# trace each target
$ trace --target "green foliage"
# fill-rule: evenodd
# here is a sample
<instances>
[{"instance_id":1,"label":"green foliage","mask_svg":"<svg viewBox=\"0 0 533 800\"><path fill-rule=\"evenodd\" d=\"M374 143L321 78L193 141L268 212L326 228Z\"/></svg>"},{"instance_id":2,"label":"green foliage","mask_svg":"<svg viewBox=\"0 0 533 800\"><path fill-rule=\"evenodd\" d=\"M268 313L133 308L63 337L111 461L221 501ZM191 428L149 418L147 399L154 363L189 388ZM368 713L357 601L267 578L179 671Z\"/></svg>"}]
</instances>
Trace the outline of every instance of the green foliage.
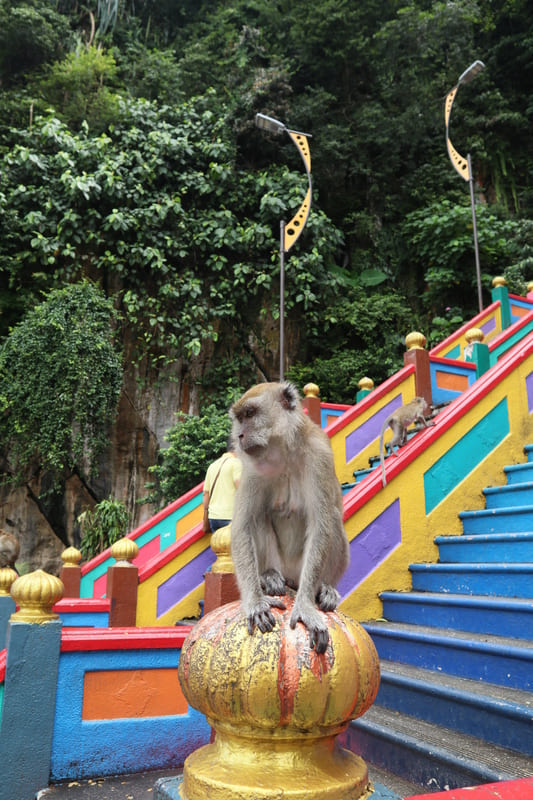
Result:
<instances>
[{"instance_id":1,"label":"green foliage","mask_svg":"<svg viewBox=\"0 0 533 800\"><path fill-rule=\"evenodd\" d=\"M35 84L43 96L46 104L60 110L58 115L74 130L78 130L84 121L88 124L91 131L97 134L106 129L117 119L119 110L119 96L109 88L108 84L112 84L116 73L116 64L113 55L96 46L86 47L79 44L75 51L71 52L61 61L56 62L48 68L45 77Z\"/></svg>"},{"instance_id":2,"label":"green foliage","mask_svg":"<svg viewBox=\"0 0 533 800\"><path fill-rule=\"evenodd\" d=\"M470 206L453 204L450 200L443 200L407 215L403 228L407 242L412 264L424 269L426 288L423 300L427 309L440 311L446 306L461 306L471 312L475 309L476 285L472 214ZM479 252L483 285L490 288L492 276L500 273L517 255L514 241L522 227L518 221L501 217L495 209L481 204L476 204L476 218Z\"/></svg>"},{"instance_id":3,"label":"green foliage","mask_svg":"<svg viewBox=\"0 0 533 800\"><path fill-rule=\"evenodd\" d=\"M34 130L5 156L0 181L0 262L13 292L30 292L85 275L100 279L120 293L123 314L140 358L148 354L158 366L175 359L197 357L206 343L233 336L235 329L261 337L261 314L277 314L278 300L273 291L279 271L277 240L280 216L298 208L304 196L306 177L282 167L255 175L239 172L234 164L235 152L223 117L216 114L217 100L213 93L173 109L144 101L121 102L121 116L110 133L94 138L85 129L76 135L55 118L36 120ZM325 301L334 296L340 282L328 271L340 242L340 234L319 209L312 211L304 233L287 262L288 280L286 304L296 325L304 317L308 325L316 327Z\"/></svg>"},{"instance_id":4,"label":"green foliage","mask_svg":"<svg viewBox=\"0 0 533 800\"><path fill-rule=\"evenodd\" d=\"M117 541L125 536L130 526L130 518L124 503L113 498L108 498L96 504L92 510L86 510L78 516L77 521L81 528L81 541L80 548L83 558L87 560L98 554Z\"/></svg>"},{"instance_id":5,"label":"green foliage","mask_svg":"<svg viewBox=\"0 0 533 800\"><path fill-rule=\"evenodd\" d=\"M292 365L287 372L288 377L300 386L312 381L319 385L321 397L324 401L354 403L359 380L366 375L377 385L402 366L405 336L411 331L418 328L417 320L402 295L391 292L372 293L356 286L348 292L346 298L325 311L326 325L319 340L312 340L311 347L318 356L303 363Z\"/></svg>"},{"instance_id":6,"label":"green foliage","mask_svg":"<svg viewBox=\"0 0 533 800\"><path fill-rule=\"evenodd\" d=\"M160 507L171 502L202 481L209 464L225 451L230 430L230 420L227 412L222 412L215 406L209 405L204 408L202 415L198 417L179 413L176 424L168 431L165 437L169 447L161 451L159 464L152 466L149 471L155 476L155 482L147 485L151 493L142 501L153 503Z\"/></svg>"},{"instance_id":7,"label":"green foliage","mask_svg":"<svg viewBox=\"0 0 533 800\"><path fill-rule=\"evenodd\" d=\"M59 56L69 44L71 34L68 20L53 9L51 4L45 0L32 2L11 2L11 0L0 0L0 72L3 84L11 83L23 73L37 68Z\"/></svg>"},{"instance_id":8,"label":"green foliage","mask_svg":"<svg viewBox=\"0 0 533 800\"><path fill-rule=\"evenodd\" d=\"M112 342L111 326L115 315L111 304L95 286L84 282L53 291L14 327L0 348L0 440L2 451L8 458L8 477L16 481L27 480L32 471L44 470L54 487L74 469L84 476L90 464L95 470L97 457L108 444L108 427L114 419L122 378L121 360Z\"/></svg>"}]
</instances>

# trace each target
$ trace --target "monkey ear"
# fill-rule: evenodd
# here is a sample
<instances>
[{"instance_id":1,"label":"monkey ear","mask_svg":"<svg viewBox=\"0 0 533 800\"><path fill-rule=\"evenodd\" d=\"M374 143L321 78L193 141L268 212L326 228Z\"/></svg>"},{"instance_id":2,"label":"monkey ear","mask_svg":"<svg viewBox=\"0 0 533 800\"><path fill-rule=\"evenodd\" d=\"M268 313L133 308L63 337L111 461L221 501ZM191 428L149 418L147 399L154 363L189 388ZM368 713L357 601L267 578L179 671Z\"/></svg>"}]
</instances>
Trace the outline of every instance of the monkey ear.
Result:
<instances>
[{"instance_id":1,"label":"monkey ear","mask_svg":"<svg viewBox=\"0 0 533 800\"><path fill-rule=\"evenodd\" d=\"M299 398L298 392L295 386L292 383L286 382L281 385L281 391L280 402L283 408L291 411L296 408Z\"/></svg>"}]
</instances>

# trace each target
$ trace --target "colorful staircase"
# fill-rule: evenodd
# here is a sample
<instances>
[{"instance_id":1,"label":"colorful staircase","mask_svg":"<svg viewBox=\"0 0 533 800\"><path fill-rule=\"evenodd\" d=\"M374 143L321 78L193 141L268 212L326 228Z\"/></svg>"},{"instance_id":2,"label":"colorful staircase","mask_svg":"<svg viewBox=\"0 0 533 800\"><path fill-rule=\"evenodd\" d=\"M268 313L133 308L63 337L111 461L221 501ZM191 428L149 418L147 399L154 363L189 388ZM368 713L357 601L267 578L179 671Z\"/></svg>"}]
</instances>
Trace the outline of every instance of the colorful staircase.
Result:
<instances>
[{"instance_id":1,"label":"colorful staircase","mask_svg":"<svg viewBox=\"0 0 533 800\"><path fill-rule=\"evenodd\" d=\"M382 680L376 703L361 719L351 723L346 742L370 764L418 784L424 792L533 776L533 446L526 446L527 463L505 467L507 485L485 489L486 510L461 512L463 536L438 536L439 564L412 564L412 592L382 592L384 619L364 624L375 643L381 660Z\"/></svg>"}]
</instances>

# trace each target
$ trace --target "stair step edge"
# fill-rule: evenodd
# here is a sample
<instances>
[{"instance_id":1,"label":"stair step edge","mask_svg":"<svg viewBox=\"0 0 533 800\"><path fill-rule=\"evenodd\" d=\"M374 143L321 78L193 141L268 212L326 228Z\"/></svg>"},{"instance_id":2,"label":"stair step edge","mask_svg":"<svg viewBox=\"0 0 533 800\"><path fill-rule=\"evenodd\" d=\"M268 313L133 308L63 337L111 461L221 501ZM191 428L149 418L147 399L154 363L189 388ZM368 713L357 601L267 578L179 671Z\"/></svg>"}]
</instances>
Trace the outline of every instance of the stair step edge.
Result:
<instances>
[{"instance_id":1,"label":"stair step edge","mask_svg":"<svg viewBox=\"0 0 533 800\"><path fill-rule=\"evenodd\" d=\"M452 605L484 608L503 609L515 611L523 610L528 611L533 611L533 599L511 598L501 596L471 595L436 592L396 592L388 591L380 593L381 600L397 600L414 604L425 603L429 605Z\"/></svg>"},{"instance_id":2,"label":"stair step edge","mask_svg":"<svg viewBox=\"0 0 533 800\"><path fill-rule=\"evenodd\" d=\"M521 777L530 777L532 770L531 759L496 745L485 742L470 735L420 720L410 716L374 705L365 715L351 724L370 733L376 732L385 739L394 740L434 759L439 751L442 760L461 769L483 774L496 781ZM415 730L420 732L420 736L412 735ZM465 754L475 752L475 757ZM501 764L500 768L495 769L495 765Z\"/></svg>"},{"instance_id":3,"label":"stair step edge","mask_svg":"<svg viewBox=\"0 0 533 800\"><path fill-rule=\"evenodd\" d=\"M381 680L397 686L407 686L430 694L447 698L452 702L457 702L463 705L482 707L500 715L514 719L519 719L533 722L533 693L523 690L513 689L495 684L483 683L471 679L461 678L438 672L382 660L381 664Z\"/></svg>"}]
</instances>

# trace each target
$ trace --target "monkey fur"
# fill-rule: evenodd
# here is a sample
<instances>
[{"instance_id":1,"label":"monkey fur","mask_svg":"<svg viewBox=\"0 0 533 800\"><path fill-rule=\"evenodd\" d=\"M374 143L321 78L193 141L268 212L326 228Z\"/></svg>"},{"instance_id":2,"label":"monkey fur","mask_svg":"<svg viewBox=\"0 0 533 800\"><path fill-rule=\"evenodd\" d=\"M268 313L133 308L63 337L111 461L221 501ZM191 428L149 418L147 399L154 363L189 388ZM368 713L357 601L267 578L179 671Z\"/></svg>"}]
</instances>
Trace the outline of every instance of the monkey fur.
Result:
<instances>
[{"instance_id":1,"label":"monkey fur","mask_svg":"<svg viewBox=\"0 0 533 800\"><path fill-rule=\"evenodd\" d=\"M335 473L333 456L328 437L303 411L297 389L290 382L259 384L246 392L230 409L235 450L243 462L243 472L237 491L231 529L231 548L242 605L250 635L256 626L264 633L273 629L275 622L271 607L285 608L279 596L286 594L286 585L297 590L290 620L291 629L301 621L308 630L310 646L318 653L325 653L329 640L327 623L321 611L334 611L340 599L336 586L349 561L349 547L343 524L342 492Z\"/></svg>"},{"instance_id":2,"label":"monkey fur","mask_svg":"<svg viewBox=\"0 0 533 800\"><path fill-rule=\"evenodd\" d=\"M389 425L393 432L393 437L390 443L391 453L395 454L393 448L402 446L405 443L407 435L407 428L413 423L420 420L426 428L430 426L434 423L428 423L423 414L429 409L425 399L421 397L415 397L412 401L403 405L387 417L384 422L381 431L379 441L379 448L383 487L386 487L386 480L384 460L384 434Z\"/></svg>"},{"instance_id":3,"label":"monkey fur","mask_svg":"<svg viewBox=\"0 0 533 800\"><path fill-rule=\"evenodd\" d=\"M20 545L18 539L13 535L0 528L0 568L8 567L15 568L15 563L20 553Z\"/></svg>"}]
</instances>

